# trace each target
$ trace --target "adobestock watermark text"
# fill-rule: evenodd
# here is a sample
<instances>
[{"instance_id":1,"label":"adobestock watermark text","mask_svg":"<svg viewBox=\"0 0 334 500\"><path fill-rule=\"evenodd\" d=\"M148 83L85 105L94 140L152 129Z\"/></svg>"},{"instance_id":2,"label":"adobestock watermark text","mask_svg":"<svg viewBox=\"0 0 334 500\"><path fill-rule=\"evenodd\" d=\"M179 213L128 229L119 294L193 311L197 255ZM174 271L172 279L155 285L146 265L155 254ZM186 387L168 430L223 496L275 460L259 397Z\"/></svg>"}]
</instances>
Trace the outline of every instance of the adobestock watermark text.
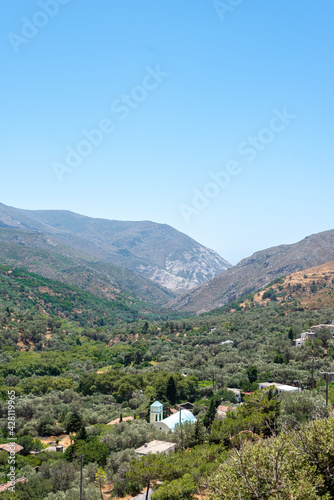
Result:
<instances>
[{"instance_id":1,"label":"adobestock watermark text","mask_svg":"<svg viewBox=\"0 0 334 500\"><path fill-rule=\"evenodd\" d=\"M189 223L191 218L200 214L203 210L209 206L210 201L218 197L227 187L233 178L239 175L243 170L242 164L240 159L236 159L228 161L224 169L218 172L212 172L209 174L210 180L200 189L194 188L191 202L187 204L183 203L179 205L179 212L186 223ZM260 153L265 150L274 139L276 135L283 132L290 123L297 115L288 112L286 105L280 110L275 108L267 126L260 129L255 135L249 136L244 140L240 142L237 148L237 152L240 157L249 163L254 162Z\"/></svg>"},{"instance_id":2,"label":"adobestock watermark text","mask_svg":"<svg viewBox=\"0 0 334 500\"><path fill-rule=\"evenodd\" d=\"M225 21L225 16L228 14L232 13L239 5L243 3L243 0L214 0L213 2L213 6L218 16L221 21Z\"/></svg>"},{"instance_id":3,"label":"adobestock watermark text","mask_svg":"<svg viewBox=\"0 0 334 500\"><path fill-rule=\"evenodd\" d=\"M21 47L27 45L31 40L37 36L41 29L45 27L49 22L53 18L60 12L62 6L67 4L72 0L40 0L38 4L39 8L30 18L26 17L21 18L22 25L19 33L10 32L6 35L15 53L18 54Z\"/></svg>"},{"instance_id":4,"label":"adobestock watermark text","mask_svg":"<svg viewBox=\"0 0 334 500\"><path fill-rule=\"evenodd\" d=\"M116 129L115 116L121 121L126 120L137 107L147 99L150 94L158 88L170 74L161 70L160 65L154 67L146 66L146 72L140 84L133 87L130 92L124 93L118 98L112 101L110 108L114 118L106 117L100 119L95 128L89 130L85 129L81 131L82 137L75 145L66 145L65 159L61 162L55 160L52 164L52 168L59 182L63 182L64 175L72 173L78 167L82 164L83 160L92 154L103 142L105 137L113 133Z\"/></svg>"},{"instance_id":5,"label":"adobestock watermark text","mask_svg":"<svg viewBox=\"0 0 334 500\"><path fill-rule=\"evenodd\" d=\"M10 483L10 487L8 489L13 492L15 492L16 476L16 439L15 435L16 421L16 395L14 390L10 390L12 391L8 391L8 398L7 402L8 410L7 422L8 434L8 439L10 442L7 449L8 453L8 463L9 471L7 475L9 479Z\"/></svg>"}]
</instances>

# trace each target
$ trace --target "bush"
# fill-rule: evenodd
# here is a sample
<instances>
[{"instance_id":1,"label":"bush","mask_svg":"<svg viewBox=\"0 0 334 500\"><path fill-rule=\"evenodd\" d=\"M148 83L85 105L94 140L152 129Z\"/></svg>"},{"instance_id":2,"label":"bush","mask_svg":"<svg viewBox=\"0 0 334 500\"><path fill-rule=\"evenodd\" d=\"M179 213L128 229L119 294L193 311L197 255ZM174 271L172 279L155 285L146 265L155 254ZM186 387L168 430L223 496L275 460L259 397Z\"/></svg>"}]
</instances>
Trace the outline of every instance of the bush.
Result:
<instances>
[{"instance_id":1,"label":"bush","mask_svg":"<svg viewBox=\"0 0 334 500\"><path fill-rule=\"evenodd\" d=\"M52 416L48 415L44 415L38 420L37 427L37 431L39 436L45 437L53 435L59 435L63 432L59 425L58 427L55 420Z\"/></svg>"},{"instance_id":2,"label":"bush","mask_svg":"<svg viewBox=\"0 0 334 500\"><path fill-rule=\"evenodd\" d=\"M188 473L179 479L177 479L172 481L167 484L162 484L158 489L152 496L152 500L189 500L193 499L193 495L197 489L197 485L194 481L191 475Z\"/></svg>"},{"instance_id":3,"label":"bush","mask_svg":"<svg viewBox=\"0 0 334 500\"><path fill-rule=\"evenodd\" d=\"M280 395L281 404L280 407L280 414L278 421L280 427L286 427L290 429L299 428L308 421L325 418L327 414L327 411L324 397L313 391L307 391L306 390L296 393L284 393Z\"/></svg>"},{"instance_id":4,"label":"bush","mask_svg":"<svg viewBox=\"0 0 334 500\"><path fill-rule=\"evenodd\" d=\"M270 299L272 301L277 301L277 297L276 294L273 289L269 289L263 293L262 298L263 300L268 299Z\"/></svg>"},{"instance_id":5,"label":"bush","mask_svg":"<svg viewBox=\"0 0 334 500\"><path fill-rule=\"evenodd\" d=\"M215 397L219 397L220 398L224 401L234 403L232 404L237 404L238 402L234 392L230 391L226 389L220 389L215 395Z\"/></svg>"},{"instance_id":6,"label":"bush","mask_svg":"<svg viewBox=\"0 0 334 500\"><path fill-rule=\"evenodd\" d=\"M334 487L334 464L333 460L334 446L334 419L332 418L305 425L298 431L283 432L278 438L262 439L256 443L248 443L239 450L233 449L229 457L209 479L210 500L233 500L237 499L250 500L255 498L268 499L279 498L301 500L331 500Z\"/></svg>"}]
</instances>

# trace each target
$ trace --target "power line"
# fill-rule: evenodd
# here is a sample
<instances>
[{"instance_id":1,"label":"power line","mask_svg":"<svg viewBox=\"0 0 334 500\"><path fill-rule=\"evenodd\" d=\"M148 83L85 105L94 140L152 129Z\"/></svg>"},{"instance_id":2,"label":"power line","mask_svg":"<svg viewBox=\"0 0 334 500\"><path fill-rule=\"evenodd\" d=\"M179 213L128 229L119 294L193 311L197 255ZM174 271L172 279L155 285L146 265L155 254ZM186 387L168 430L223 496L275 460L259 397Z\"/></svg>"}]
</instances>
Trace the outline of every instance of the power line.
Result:
<instances>
[{"instance_id":1,"label":"power line","mask_svg":"<svg viewBox=\"0 0 334 500\"><path fill-rule=\"evenodd\" d=\"M84 455L81 454L81 465L80 482L80 500L83 500L83 461Z\"/></svg>"}]
</instances>

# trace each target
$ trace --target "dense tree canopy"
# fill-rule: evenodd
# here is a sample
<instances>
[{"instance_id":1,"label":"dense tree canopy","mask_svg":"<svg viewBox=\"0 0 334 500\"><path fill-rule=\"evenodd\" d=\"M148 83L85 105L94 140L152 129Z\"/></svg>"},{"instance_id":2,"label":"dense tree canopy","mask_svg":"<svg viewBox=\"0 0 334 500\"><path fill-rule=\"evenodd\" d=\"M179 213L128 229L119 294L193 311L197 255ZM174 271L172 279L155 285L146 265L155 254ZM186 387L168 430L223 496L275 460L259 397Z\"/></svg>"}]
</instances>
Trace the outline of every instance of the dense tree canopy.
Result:
<instances>
[{"instance_id":1,"label":"dense tree canopy","mask_svg":"<svg viewBox=\"0 0 334 500\"><path fill-rule=\"evenodd\" d=\"M25 451L16 457L16 472L29 480L19 485L14 497L4 493L2 498L64 500L78 498L80 458L84 454L85 498L101 499L99 486L95 482L98 469L102 467L107 481L112 482L115 495L134 495L149 484L156 484L153 500L173 500L192 499L196 493L205 493L213 498L264 498L326 499L332 490L333 440L328 410L325 403L325 385L321 372L333 370L334 344L327 328L319 329L317 338L307 341L304 347L296 347L292 341L311 326L333 321L334 309L325 307L305 309L295 298L291 299L272 285L264 293L269 293L266 304L258 304L252 296L213 312L195 317L180 318L165 311L143 310L141 305L126 298L121 305L22 271L0 268L0 441L8 443L8 390L16 393L16 438ZM170 415L177 403L191 402L197 423L176 426L173 433L162 435L148 421L150 404L157 399L163 404L164 416ZM177 454L141 459L133 450L154 439L165 439L176 443ZM300 393L278 395L274 387L264 392L258 391L258 383L266 381L297 385L303 389ZM71 443L64 454L43 451L42 439L49 438L59 442L66 432L71 433ZM4 482L9 471L7 451L0 453L0 468ZM216 412L219 404L233 407L224 417ZM240 389L242 402L239 406L235 393L228 388ZM329 387L329 401L334 403L334 382ZM111 425L106 425L120 418L124 421ZM279 474L272 474L277 465Z\"/></svg>"}]
</instances>

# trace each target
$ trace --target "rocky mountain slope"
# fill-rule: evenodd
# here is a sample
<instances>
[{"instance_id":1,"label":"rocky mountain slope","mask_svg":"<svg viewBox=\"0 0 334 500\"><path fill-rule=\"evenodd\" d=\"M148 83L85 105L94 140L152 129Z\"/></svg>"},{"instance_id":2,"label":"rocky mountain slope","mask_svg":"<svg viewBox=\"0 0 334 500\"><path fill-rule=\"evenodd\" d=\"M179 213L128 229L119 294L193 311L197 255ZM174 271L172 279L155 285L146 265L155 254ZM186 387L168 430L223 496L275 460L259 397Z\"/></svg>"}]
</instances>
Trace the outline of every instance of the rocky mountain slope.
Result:
<instances>
[{"instance_id":1,"label":"rocky mountain slope","mask_svg":"<svg viewBox=\"0 0 334 500\"><path fill-rule=\"evenodd\" d=\"M148 221L135 222L95 219L66 211L38 210L40 211L22 210L0 204L0 227L39 231L68 246L82 251L102 261L110 262L136 272L169 290L178 293L192 288L210 279L231 267L229 263L212 250L201 245L186 235L165 224L159 224Z\"/></svg>"},{"instance_id":2,"label":"rocky mountain slope","mask_svg":"<svg viewBox=\"0 0 334 500\"><path fill-rule=\"evenodd\" d=\"M257 293L253 297L254 304L267 305L272 301L279 303L296 303L304 308L310 309L329 308L334 307L334 260L321 265L303 270L284 277ZM246 300L244 304L246 306L250 301Z\"/></svg>"},{"instance_id":3,"label":"rocky mountain slope","mask_svg":"<svg viewBox=\"0 0 334 500\"><path fill-rule=\"evenodd\" d=\"M61 243L53 238L40 232L8 228L0 228L0 263L6 265L17 268L23 268L47 278L81 288L101 297L116 300L124 293L134 298L155 304L162 304L174 297L172 293L147 279L125 268L107 262L101 261L90 255Z\"/></svg>"},{"instance_id":4,"label":"rocky mountain slope","mask_svg":"<svg viewBox=\"0 0 334 500\"><path fill-rule=\"evenodd\" d=\"M239 298L244 295L258 290L277 278L305 269L323 264L330 261L334 260L334 230L324 232L312 235L295 244L287 245L281 245L257 252L241 261L235 266L204 284L178 297L168 305L179 312L205 312L224 305L231 301Z\"/></svg>"}]
</instances>

